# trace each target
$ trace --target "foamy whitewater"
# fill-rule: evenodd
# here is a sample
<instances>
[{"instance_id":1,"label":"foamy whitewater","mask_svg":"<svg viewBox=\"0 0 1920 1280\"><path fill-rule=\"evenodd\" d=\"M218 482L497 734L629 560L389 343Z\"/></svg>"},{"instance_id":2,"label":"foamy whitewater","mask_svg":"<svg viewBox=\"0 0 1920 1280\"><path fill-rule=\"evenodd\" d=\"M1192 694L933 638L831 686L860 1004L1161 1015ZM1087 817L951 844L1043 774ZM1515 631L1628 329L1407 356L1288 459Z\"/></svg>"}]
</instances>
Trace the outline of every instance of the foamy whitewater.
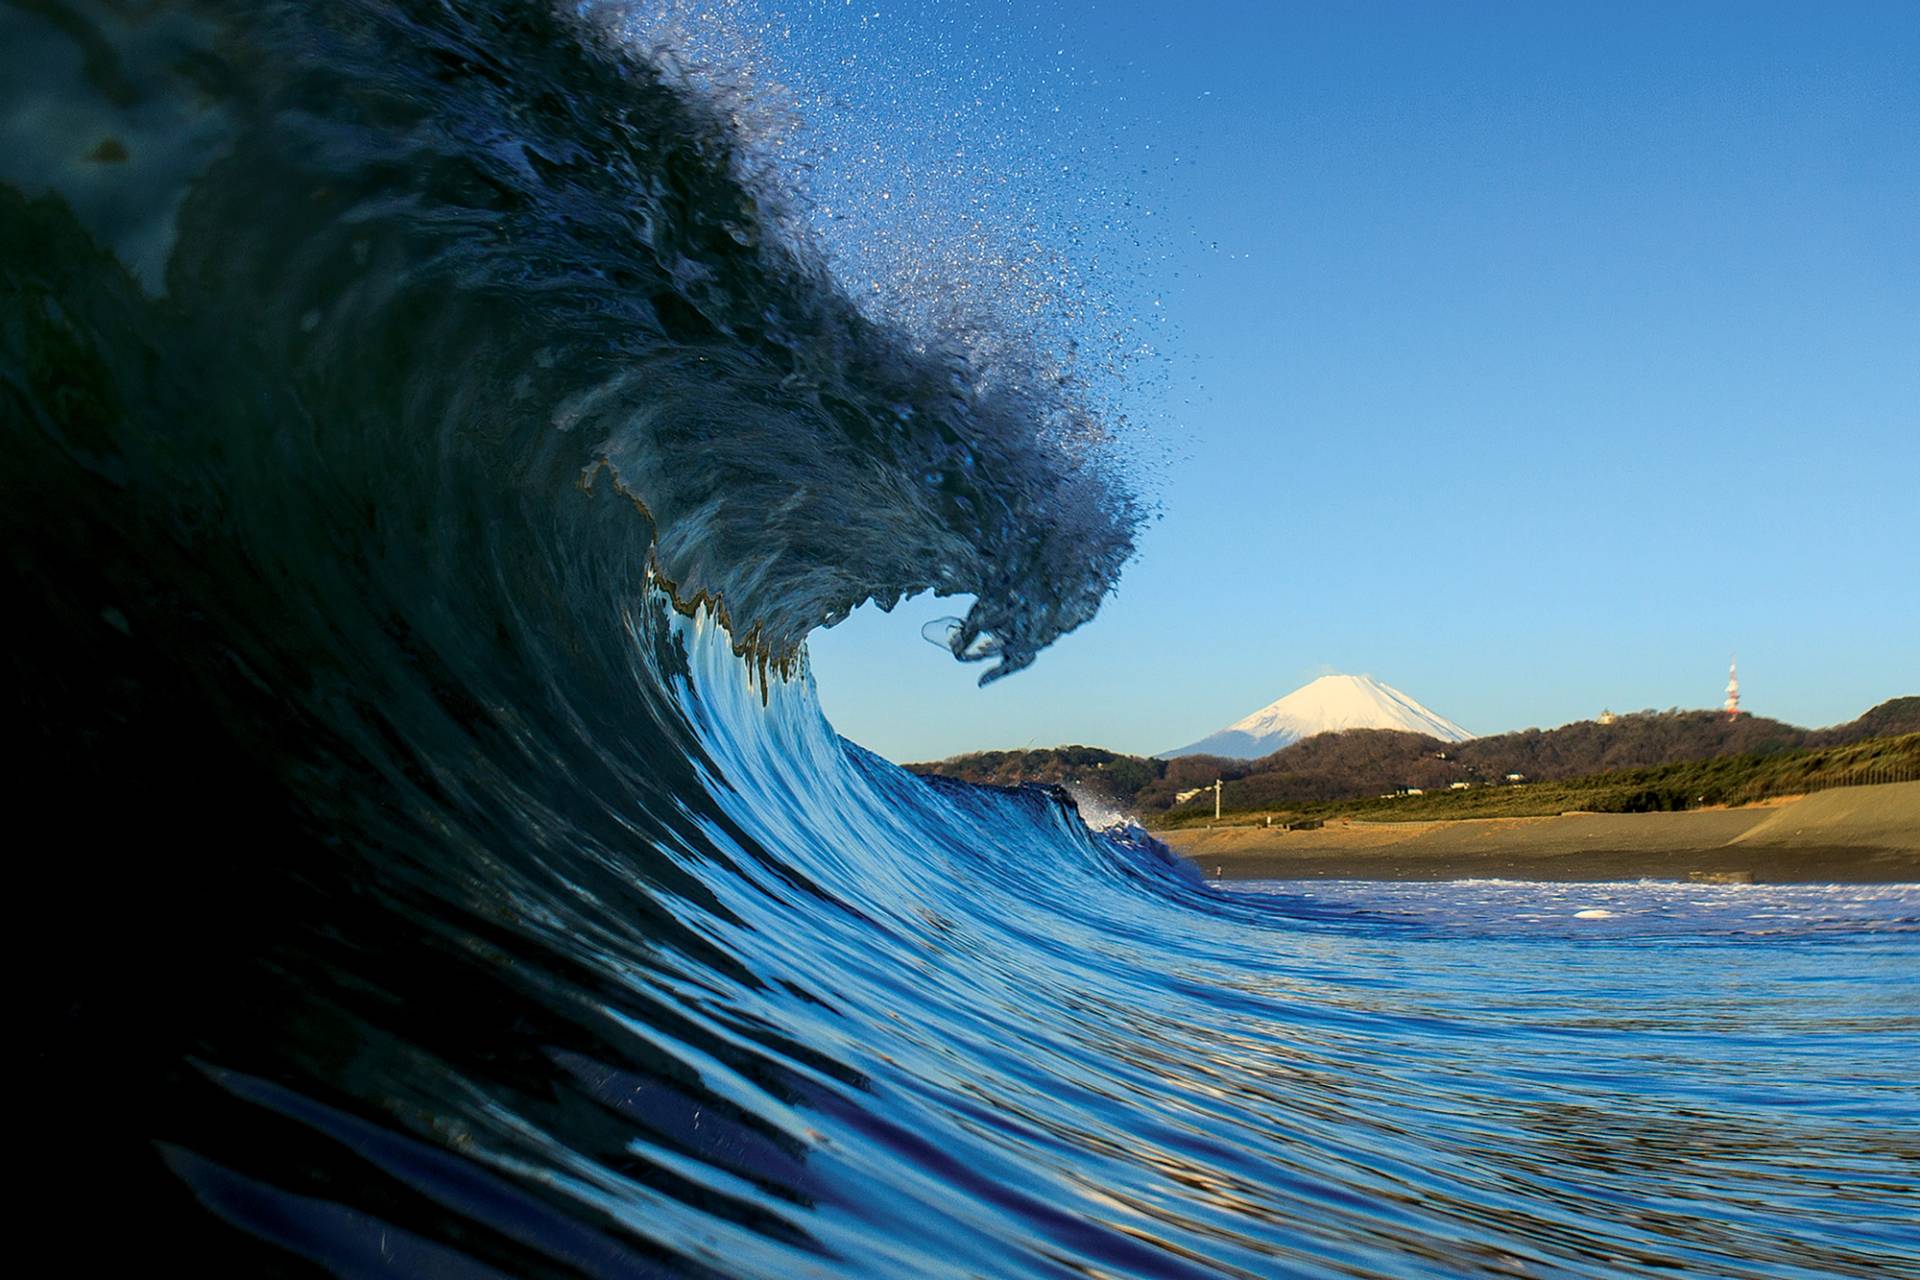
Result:
<instances>
[{"instance_id":1,"label":"foamy whitewater","mask_svg":"<svg viewBox=\"0 0 1920 1280\"><path fill-rule=\"evenodd\" d=\"M1004 675L1092 616L1130 552L1141 512L1101 460L1101 426L1072 389L867 315L771 215L726 111L588 18L529 3L51 3L0 7L0 358L14 767L21 1239L72 1272L269 1276L1862 1276L1913 1274L1920 1205L1920 888L1709 890L1692 886L1208 886L1135 828L1091 830L1062 795L918 780L834 734L803 657L810 629L925 589L977 600L943 639Z\"/></svg>"}]
</instances>

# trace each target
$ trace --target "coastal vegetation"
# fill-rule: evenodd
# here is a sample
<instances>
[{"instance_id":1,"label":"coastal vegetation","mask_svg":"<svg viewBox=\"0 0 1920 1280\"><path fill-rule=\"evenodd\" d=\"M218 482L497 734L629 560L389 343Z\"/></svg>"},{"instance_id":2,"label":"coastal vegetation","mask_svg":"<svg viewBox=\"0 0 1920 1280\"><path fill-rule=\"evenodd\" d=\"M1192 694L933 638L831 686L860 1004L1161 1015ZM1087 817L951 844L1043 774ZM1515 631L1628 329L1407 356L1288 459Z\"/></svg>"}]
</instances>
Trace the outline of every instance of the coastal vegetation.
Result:
<instances>
[{"instance_id":1,"label":"coastal vegetation","mask_svg":"<svg viewBox=\"0 0 1920 1280\"><path fill-rule=\"evenodd\" d=\"M1646 813L1749 804L1772 798L1868 782L1920 779L1920 732L1840 746L1742 754L1645 768L1609 771L1568 779L1377 795L1299 804L1266 814L1235 805L1224 806L1222 825L1253 825L1344 817L1373 821L1428 821L1474 818L1551 816L1567 813ZM1163 814L1156 825L1177 828L1214 823L1210 804L1201 812Z\"/></svg>"},{"instance_id":2,"label":"coastal vegetation","mask_svg":"<svg viewBox=\"0 0 1920 1280\"><path fill-rule=\"evenodd\" d=\"M1582 721L1551 730L1530 729L1450 744L1424 735L1392 730L1356 730L1318 735L1254 761L1193 756L1161 761L1084 746L973 753L945 761L907 766L917 772L999 785L1039 782L1063 785L1127 811L1154 826L1213 819L1212 782L1222 779L1222 815L1312 814L1375 805L1405 818L1430 816L1429 808L1460 817L1612 806L1617 811L1747 802L1857 769L1920 766L1920 697L1903 697L1881 704L1849 724L1814 731L1759 717L1728 718L1712 711L1648 711L1615 717L1612 722Z\"/></svg>"}]
</instances>

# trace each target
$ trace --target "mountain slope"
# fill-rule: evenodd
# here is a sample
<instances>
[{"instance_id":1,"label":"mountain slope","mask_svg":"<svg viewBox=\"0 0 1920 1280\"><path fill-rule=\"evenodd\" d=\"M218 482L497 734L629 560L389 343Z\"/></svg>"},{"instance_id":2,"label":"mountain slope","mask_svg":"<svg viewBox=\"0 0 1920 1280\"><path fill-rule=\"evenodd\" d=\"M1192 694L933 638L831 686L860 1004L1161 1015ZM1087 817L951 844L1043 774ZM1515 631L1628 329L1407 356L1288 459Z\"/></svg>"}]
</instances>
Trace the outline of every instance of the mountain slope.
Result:
<instances>
[{"instance_id":1,"label":"mountain slope","mask_svg":"<svg viewBox=\"0 0 1920 1280\"><path fill-rule=\"evenodd\" d=\"M1430 710L1402 692L1368 676L1332 675L1321 677L1200 741L1161 754L1165 758L1202 754L1242 759L1262 757L1290 744L1322 733L1356 729L1388 729L1421 734L1449 743L1473 737L1464 728Z\"/></svg>"},{"instance_id":2,"label":"mountain slope","mask_svg":"<svg viewBox=\"0 0 1920 1280\"><path fill-rule=\"evenodd\" d=\"M1550 730L1528 729L1451 744L1428 735L1396 730L1349 730L1314 736L1258 760L1234 760L1208 755L1170 759L1136 757L1084 746L973 753L943 761L907 765L914 772L1003 785L1032 781L1059 783L1152 820L1180 809L1175 797L1223 778L1229 811L1284 810L1305 804L1375 795L1404 786L1443 791L1456 782L1493 790L1512 772L1536 784L1628 770L1645 770L1728 757L1773 758L1807 748L1829 748L1908 733L1920 743L1920 698L1907 697L1882 704L1853 722L1815 731L1753 715L1729 721L1721 711L1628 712L1606 726L1588 719Z\"/></svg>"}]
</instances>

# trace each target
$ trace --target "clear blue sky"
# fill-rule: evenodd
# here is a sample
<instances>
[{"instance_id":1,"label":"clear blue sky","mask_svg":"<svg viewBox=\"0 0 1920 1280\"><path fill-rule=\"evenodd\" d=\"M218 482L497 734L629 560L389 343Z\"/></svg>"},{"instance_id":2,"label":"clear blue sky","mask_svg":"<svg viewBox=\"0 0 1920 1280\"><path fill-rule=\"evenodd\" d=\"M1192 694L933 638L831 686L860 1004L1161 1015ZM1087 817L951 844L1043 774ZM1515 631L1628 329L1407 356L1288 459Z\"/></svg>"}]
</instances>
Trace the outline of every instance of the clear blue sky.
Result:
<instances>
[{"instance_id":1,"label":"clear blue sky","mask_svg":"<svg viewBox=\"0 0 1920 1280\"><path fill-rule=\"evenodd\" d=\"M1159 303L1164 376L1135 393L1171 456L1147 469L1164 511L1104 613L1025 672L991 687L918 637L921 623L964 606L916 599L888 618L870 609L812 640L813 664L830 717L844 734L896 759L1074 741L1148 753L1190 741L1326 671L1371 672L1479 733L1558 724L1611 709L1714 705L1736 651L1750 709L1803 724L1834 723L1894 694L1920 693L1920 4L1112 4L921 6L869 2L792 8L790 58L854 53L850 101L878 93L901 136L968 136L1039 171L1053 150L1071 152L1071 181L1039 188L1044 202L1138 177L1140 262L1102 268L1126 306Z\"/></svg>"}]
</instances>

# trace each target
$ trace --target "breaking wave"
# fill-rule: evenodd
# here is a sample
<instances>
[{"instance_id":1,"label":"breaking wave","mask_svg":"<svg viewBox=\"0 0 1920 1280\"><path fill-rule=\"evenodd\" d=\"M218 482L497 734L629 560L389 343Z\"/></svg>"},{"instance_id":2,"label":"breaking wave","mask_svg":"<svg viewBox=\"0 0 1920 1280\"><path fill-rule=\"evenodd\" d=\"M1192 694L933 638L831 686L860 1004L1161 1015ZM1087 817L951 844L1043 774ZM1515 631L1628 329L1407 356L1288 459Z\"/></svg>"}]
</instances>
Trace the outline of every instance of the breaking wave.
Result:
<instances>
[{"instance_id":1,"label":"breaking wave","mask_svg":"<svg viewBox=\"0 0 1920 1280\"><path fill-rule=\"evenodd\" d=\"M1092 833L1063 795L919 781L833 734L814 700L803 640L859 606L928 591L976 598L939 639L1004 676L1092 616L1130 554L1142 508L1109 466L1100 417L1040 358L1003 364L862 312L782 223L727 114L606 26L532 3L95 4L41 0L0 9L8 101L0 169L0 360L17 788L18 900L31 917L27 1152L66 1256L175 1256L203 1274L872 1276L1529 1273L1880 1274L1897 1265L1914 1095L1893 1067L1914 1039L1881 994L1913 954L1908 933L1861 925L1852 974L1802 1002L1719 1009L1711 1040L1693 1003L1610 991L1559 937L1491 966L1428 921L1309 897L1221 895L1135 830ZM1819 958L1777 942L1759 959L1722 937L1695 963L1788 982Z\"/></svg>"}]
</instances>

